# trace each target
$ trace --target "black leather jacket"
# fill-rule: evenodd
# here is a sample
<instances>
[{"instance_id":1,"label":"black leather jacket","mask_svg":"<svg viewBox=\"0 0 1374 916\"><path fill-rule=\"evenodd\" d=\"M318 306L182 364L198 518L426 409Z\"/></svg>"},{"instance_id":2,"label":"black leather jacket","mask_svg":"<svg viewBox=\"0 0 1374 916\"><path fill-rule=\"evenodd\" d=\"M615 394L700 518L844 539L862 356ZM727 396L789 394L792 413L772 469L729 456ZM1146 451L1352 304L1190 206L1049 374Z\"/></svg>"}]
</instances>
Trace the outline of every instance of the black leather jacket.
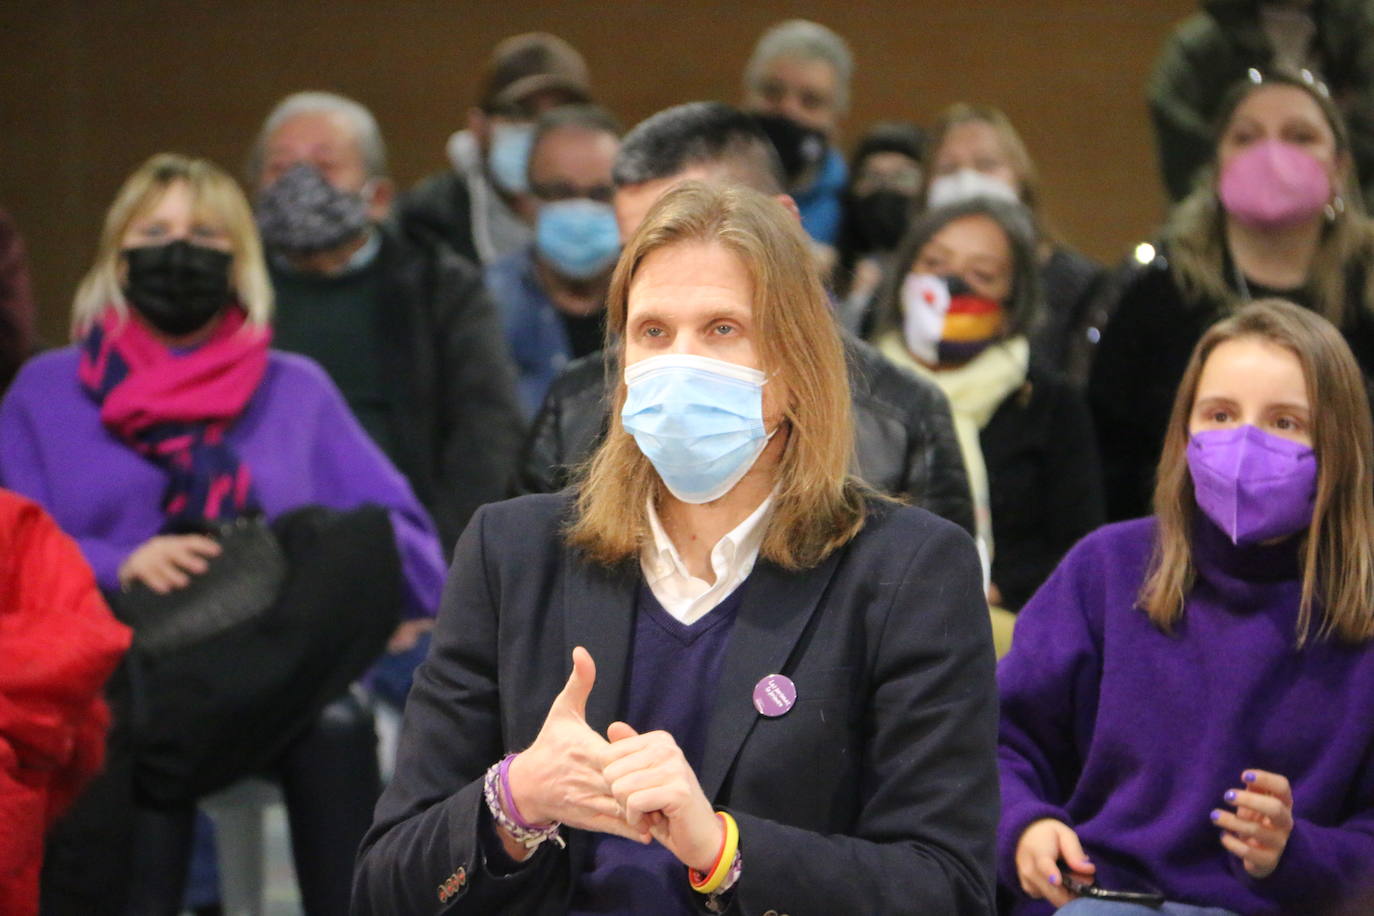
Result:
<instances>
[{"instance_id":1,"label":"black leather jacket","mask_svg":"<svg viewBox=\"0 0 1374 916\"><path fill-rule=\"evenodd\" d=\"M854 412L858 474L881 492L905 498L973 532L974 524L971 495L948 404L942 392L932 383L890 363L866 343L847 337L845 342ZM512 493L554 492L566 485L573 467L590 456L606 430L606 396L613 370L603 353L594 353L570 363L553 382L525 443Z\"/></svg>"}]
</instances>

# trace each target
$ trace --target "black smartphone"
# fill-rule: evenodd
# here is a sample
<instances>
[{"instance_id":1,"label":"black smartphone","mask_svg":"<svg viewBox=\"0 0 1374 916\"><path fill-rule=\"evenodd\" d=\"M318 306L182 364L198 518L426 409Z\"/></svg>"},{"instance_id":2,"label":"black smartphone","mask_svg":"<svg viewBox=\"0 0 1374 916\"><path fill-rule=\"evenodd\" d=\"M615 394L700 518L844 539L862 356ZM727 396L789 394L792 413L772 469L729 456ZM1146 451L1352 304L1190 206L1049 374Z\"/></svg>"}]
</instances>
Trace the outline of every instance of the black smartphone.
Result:
<instances>
[{"instance_id":1,"label":"black smartphone","mask_svg":"<svg viewBox=\"0 0 1374 916\"><path fill-rule=\"evenodd\" d=\"M1068 869L1066 863L1059 863L1064 883L1064 888L1077 896L1103 900L1137 904L1153 908L1161 908L1166 899L1162 894L1154 892L1123 891L1106 889L1094 883L1086 883Z\"/></svg>"}]
</instances>

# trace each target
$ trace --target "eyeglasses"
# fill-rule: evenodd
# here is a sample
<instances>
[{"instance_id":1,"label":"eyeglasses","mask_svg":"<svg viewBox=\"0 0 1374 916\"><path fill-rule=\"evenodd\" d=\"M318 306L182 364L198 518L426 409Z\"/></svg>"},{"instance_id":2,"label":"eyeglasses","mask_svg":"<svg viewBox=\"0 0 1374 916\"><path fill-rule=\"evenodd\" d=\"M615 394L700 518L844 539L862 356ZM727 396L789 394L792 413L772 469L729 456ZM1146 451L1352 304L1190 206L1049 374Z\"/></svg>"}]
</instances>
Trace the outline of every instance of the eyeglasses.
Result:
<instances>
[{"instance_id":1,"label":"eyeglasses","mask_svg":"<svg viewBox=\"0 0 1374 916\"><path fill-rule=\"evenodd\" d=\"M577 199L588 199L602 203L610 203L614 196L614 187L610 184L585 187L581 187L565 182L552 182L548 183L533 183L530 188L532 194L541 200L549 202Z\"/></svg>"}]
</instances>

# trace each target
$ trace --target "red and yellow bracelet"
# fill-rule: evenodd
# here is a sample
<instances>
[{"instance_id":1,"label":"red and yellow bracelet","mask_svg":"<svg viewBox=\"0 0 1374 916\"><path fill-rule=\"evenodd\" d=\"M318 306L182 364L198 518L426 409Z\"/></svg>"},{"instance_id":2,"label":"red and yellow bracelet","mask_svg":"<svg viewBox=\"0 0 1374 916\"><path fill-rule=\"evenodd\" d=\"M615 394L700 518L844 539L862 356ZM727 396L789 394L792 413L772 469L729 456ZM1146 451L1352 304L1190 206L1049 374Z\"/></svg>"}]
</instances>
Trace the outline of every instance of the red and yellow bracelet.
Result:
<instances>
[{"instance_id":1,"label":"red and yellow bracelet","mask_svg":"<svg viewBox=\"0 0 1374 916\"><path fill-rule=\"evenodd\" d=\"M718 890L729 874L736 858L739 840L738 826L733 817L725 811L716 811L717 815L721 820L725 828L722 844L712 867L705 875L689 867L689 880L693 889L701 894L711 894Z\"/></svg>"}]
</instances>

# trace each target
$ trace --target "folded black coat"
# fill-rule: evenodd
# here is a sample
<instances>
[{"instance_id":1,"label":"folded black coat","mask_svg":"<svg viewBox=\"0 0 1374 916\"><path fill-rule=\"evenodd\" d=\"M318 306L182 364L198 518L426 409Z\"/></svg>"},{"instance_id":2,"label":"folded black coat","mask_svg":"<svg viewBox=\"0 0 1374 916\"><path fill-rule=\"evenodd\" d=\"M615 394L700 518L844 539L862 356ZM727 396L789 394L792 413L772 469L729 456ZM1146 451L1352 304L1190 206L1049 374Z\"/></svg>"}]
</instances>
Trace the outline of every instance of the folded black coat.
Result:
<instances>
[{"instance_id":1,"label":"folded black coat","mask_svg":"<svg viewBox=\"0 0 1374 916\"><path fill-rule=\"evenodd\" d=\"M267 767L316 717L378 658L397 623L404 588L391 525L385 510L370 506L344 512L309 506L280 517L273 525L287 558L289 572L279 600L266 614L170 655L156 657L134 650L129 655L132 700L130 712L136 797L149 806L183 805Z\"/></svg>"}]
</instances>

